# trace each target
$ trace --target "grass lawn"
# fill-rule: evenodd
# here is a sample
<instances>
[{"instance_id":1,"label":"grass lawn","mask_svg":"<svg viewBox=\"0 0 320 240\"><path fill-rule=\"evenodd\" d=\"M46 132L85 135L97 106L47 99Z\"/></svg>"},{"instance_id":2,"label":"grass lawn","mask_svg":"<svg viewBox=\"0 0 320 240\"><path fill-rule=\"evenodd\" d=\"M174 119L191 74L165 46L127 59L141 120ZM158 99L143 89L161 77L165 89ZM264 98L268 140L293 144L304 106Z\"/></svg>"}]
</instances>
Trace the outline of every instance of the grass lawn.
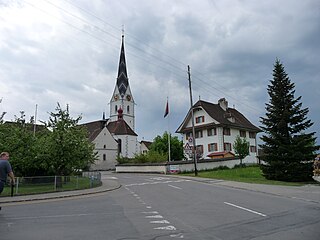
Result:
<instances>
[{"instance_id":1,"label":"grass lawn","mask_svg":"<svg viewBox=\"0 0 320 240\"><path fill-rule=\"evenodd\" d=\"M218 179L233 181L237 181L241 182L261 184L277 185L296 186L301 186L309 183L293 182L286 182L270 180L265 179L259 167L257 166L248 166L246 167L230 169L222 169L203 171L199 171L198 173L198 177L200 177ZM181 175L194 176L194 173L184 173Z\"/></svg>"},{"instance_id":2,"label":"grass lawn","mask_svg":"<svg viewBox=\"0 0 320 240\"><path fill-rule=\"evenodd\" d=\"M92 187L95 187L99 185L98 183L94 181L91 187L90 184L90 180L89 178L81 177L70 177L68 181L62 183L61 187L55 188L54 183L23 183L19 184L18 189L18 193L16 193L16 186L14 189L14 194L15 196L20 195L26 195L33 194L46 193L58 191L62 191L77 190L84 189ZM10 196L10 192L11 190L9 185L6 185L3 192L2 191L1 196Z\"/></svg>"}]
</instances>

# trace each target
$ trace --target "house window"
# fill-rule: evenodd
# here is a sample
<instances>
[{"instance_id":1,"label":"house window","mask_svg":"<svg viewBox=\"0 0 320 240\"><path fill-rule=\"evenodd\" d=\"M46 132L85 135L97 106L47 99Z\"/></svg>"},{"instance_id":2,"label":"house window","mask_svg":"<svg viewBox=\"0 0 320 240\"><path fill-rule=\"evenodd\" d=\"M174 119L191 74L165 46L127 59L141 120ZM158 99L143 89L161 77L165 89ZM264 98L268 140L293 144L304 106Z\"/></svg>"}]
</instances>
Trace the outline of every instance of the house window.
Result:
<instances>
[{"instance_id":1,"label":"house window","mask_svg":"<svg viewBox=\"0 0 320 240\"><path fill-rule=\"evenodd\" d=\"M249 132L249 138L251 138L255 139L256 137L256 133L254 132Z\"/></svg>"},{"instance_id":2,"label":"house window","mask_svg":"<svg viewBox=\"0 0 320 240\"><path fill-rule=\"evenodd\" d=\"M240 130L240 137L242 137L246 138L246 131Z\"/></svg>"},{"instance_id":3,"label":"house window","mask_svg":"<svg viewBox=\"0 0 320 240\"><path fill-rule=\"evenodd\" d=\"M209 144L208 145L208 151L211 152L218 151L218 148L217 143L211 143Z\"/></svg>"},{"instance_id":4,"label":"house window","mask_svg":"<svg viewBox=\"0 0 320 240\"><path fill-rule=\"evenodd\" d=\"M207 135L209 136L216 135L216 128L212 128L207 130Z\"/></svg>"},{"instance_id":5,"label":"house window","mask_svg":"<svg viewBox=\"0 0 320 240\"><path fill-rule=\"evenodd\" d=\"M231 143L224 143L224 151L229 151L227 152L232 151L232 148Z\"/></svg>"},{"instance_id":6,"label":"house window","mask_svg":"<svg viewBox=\"0 0 320 240\"><path fill-rule=\"evenodd\" d=\"M195 138L202 138L203 136L202 130L198 130L200 131L196 131L195 134Z\"/></svg>"},{"instance_id":7,"label":"house window","mask_svg":"<svg viewBox=\"0 0 320 240\"><path fill-rule=\"evenodd\" d=\"M250 146L250 152L256 152L256 146Z\"/></svg>"},{"instance_id":8,"label":"house window","mask_svg":"<svg viewBox=\"0 0 320 240\"><path fill-rule=\"evenodd\" d=\"M103 161L106 161L106 154L103 154Z\"/></svg>"},{"instance_id":9,"label":"house window","mask_svg":"<svg viewBox=\"0 0 320 240\"><path fill-rule=\"evenodd\" d=\"M197 153L201 153L202 155L203 151L203 145L197 145L196 147L196 151Z\"/></svg>"},{"instance_id":10,"label":"house window","mask_svg":"<svg viewBox=\"0 0 320 240\"><path fill-rule=\"evenodd\" d=\"M231 135L230 128L223 128L223 135L227 135L230 136Z\"/></svg>"},{"instance_id":11,"label":"house window","mask_svg":"<svg viewBox=\"0 0 320 240\"><path fill-rule=\"evenodd\" d=\"M130 106L127 106L127 113L130 113Z\"/></svg>"},{"instance_id":12,"label":"house window","mask_svg":"<svg viewBox=\"0 0 320 240\"><path fill-rule=\"evenodd\" d=\"M204 121L204 116L198 116L200 117L196 117L196 123L203 123Z\"/></svg>"},{"instance_id":13,"label":"house window","mask_svg":"<svg viewBox=\"0 0 320 240\"><path fill-rule=\"evenodd\" d=\"M191 136L192 138L192 132L188 132L187 134L186 132L186 140L188 140Z\"/></svg>"}]
</instances>

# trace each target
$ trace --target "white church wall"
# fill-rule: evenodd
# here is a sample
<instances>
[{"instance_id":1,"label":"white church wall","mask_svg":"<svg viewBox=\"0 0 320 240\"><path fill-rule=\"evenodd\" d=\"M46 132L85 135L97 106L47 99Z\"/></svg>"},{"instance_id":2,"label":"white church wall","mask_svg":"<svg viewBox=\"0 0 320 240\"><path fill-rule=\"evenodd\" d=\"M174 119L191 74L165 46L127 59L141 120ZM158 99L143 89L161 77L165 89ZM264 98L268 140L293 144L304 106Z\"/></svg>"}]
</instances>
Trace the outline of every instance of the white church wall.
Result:
<instances>
[{"instance_id":1,"label":"white church wall","mask_svg":"<svg viewBox=\"0 0 320 240\"><path fill-rule=\"evenodd\" d=\"M115 165L118 163L116 159L117 159L117 150L118 146L117 143L110 133L107 128L104 128L96 138L93 142L95 145L95 151L97 152L97 156L98 158L95 162L95 163L91 165L90 169L93 170L106 170L115 169Z\"/></svg>"}]
</instances>

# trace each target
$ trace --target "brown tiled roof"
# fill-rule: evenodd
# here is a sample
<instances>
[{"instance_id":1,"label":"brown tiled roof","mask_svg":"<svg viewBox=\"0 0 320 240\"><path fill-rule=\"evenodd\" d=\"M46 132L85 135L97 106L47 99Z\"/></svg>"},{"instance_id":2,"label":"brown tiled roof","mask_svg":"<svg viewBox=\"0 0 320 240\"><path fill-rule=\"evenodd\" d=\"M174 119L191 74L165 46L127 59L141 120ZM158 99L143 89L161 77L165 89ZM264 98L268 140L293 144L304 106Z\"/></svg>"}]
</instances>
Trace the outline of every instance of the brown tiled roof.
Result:
<instances>
[{"instance_id":1,"label":"brown tiled roof","mask_svg":"<svg viewBox=\"0 0 320 240\"><path fill-rule=\"evenodd\" d=\"M138 136L130 127L122 118L120 119L116 120L118 121L110 122L108 123L107 127L110 132L116 135L127 135Z\"/></svg>"},{"instance_id":2,"label":"brown tiled roof","mask_svg":"<svg viewBox=\"0 0 320 240\"><path fill-rule=\"evenodd\" d=\"M37 132L45 130L49 131L46 127L45 125L35 124L35 131ZM21 124L16 122L7 121L5 122L4 123L4 124L10 126L14 127L18 127L22 125ZM24 125L28 131L34 131L34 124L30 123L25 123Z\"/></svg>"},{"instance_id":3,"label":"brown tiled roof","mask_svg":"<svg viewBox=\"0 0 320 240\"><path fill-rule=\"evenodd\" d=\"M195 105L194 103L194 108L200 107L204 109L210 116L218 122L219 122L219 125L241 129L247 129L254 132L260 132L261 130L250 122L247 118L234 108L228 108L225 110L221 108L219 104L215 104L201 100L199 100ZM191 116L191 112L189 109L189 111L183 122L179 127L177 131L178 132L182 132L186 129L184 125ZM234 118L234 122L229 121L227 117L231 117Z\"/></svg>"},{"instance_id":4,"label":"brown tiled roof","mask_svg":"<svg viewBox=\"0 0 320 240\"><path fill-rule=\"evenodd\" d=\"M149 150L150 148L150 147L153 142L147 141L142 140L141 143L143 143Z\"/></svg>"},{"instance_id":5,"label":"brown tiled roof","mask_svg":"<svg viewBox=\"0 0 320 240\"><path fill-rule=\"evenodd\" d=\"M96 121L83 124L80 125L84 127L87 129L88 133L88 137L90 141L93 141L99 134L106 125L107 121L108 120L100 120Z\"/></svg>"}]
</instances>

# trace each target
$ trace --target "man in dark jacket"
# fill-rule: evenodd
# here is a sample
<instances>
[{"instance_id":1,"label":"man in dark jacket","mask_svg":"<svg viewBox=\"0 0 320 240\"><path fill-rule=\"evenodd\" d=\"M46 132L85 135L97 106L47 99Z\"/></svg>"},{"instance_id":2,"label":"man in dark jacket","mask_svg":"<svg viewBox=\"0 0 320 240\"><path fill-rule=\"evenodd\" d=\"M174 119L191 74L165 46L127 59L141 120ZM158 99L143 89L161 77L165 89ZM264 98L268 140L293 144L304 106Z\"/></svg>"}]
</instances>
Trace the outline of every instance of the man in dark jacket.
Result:
<instances>
[{"instance_id":1,"label":"man in dark jacket","mask_svg":"<svg viewBox=\"0 0 320 240\"><path fill-rule=\"evenodd\" d=\"M15 185L15 179L10 162L8 161L9 157L9 153L7 152L2 152L0 155L0 195L3 190L5 184L7 180L7 176L9 176L11 179L11 184ZM0 209L1 211L1 206Z\"/></svg>"}]
</instances>

